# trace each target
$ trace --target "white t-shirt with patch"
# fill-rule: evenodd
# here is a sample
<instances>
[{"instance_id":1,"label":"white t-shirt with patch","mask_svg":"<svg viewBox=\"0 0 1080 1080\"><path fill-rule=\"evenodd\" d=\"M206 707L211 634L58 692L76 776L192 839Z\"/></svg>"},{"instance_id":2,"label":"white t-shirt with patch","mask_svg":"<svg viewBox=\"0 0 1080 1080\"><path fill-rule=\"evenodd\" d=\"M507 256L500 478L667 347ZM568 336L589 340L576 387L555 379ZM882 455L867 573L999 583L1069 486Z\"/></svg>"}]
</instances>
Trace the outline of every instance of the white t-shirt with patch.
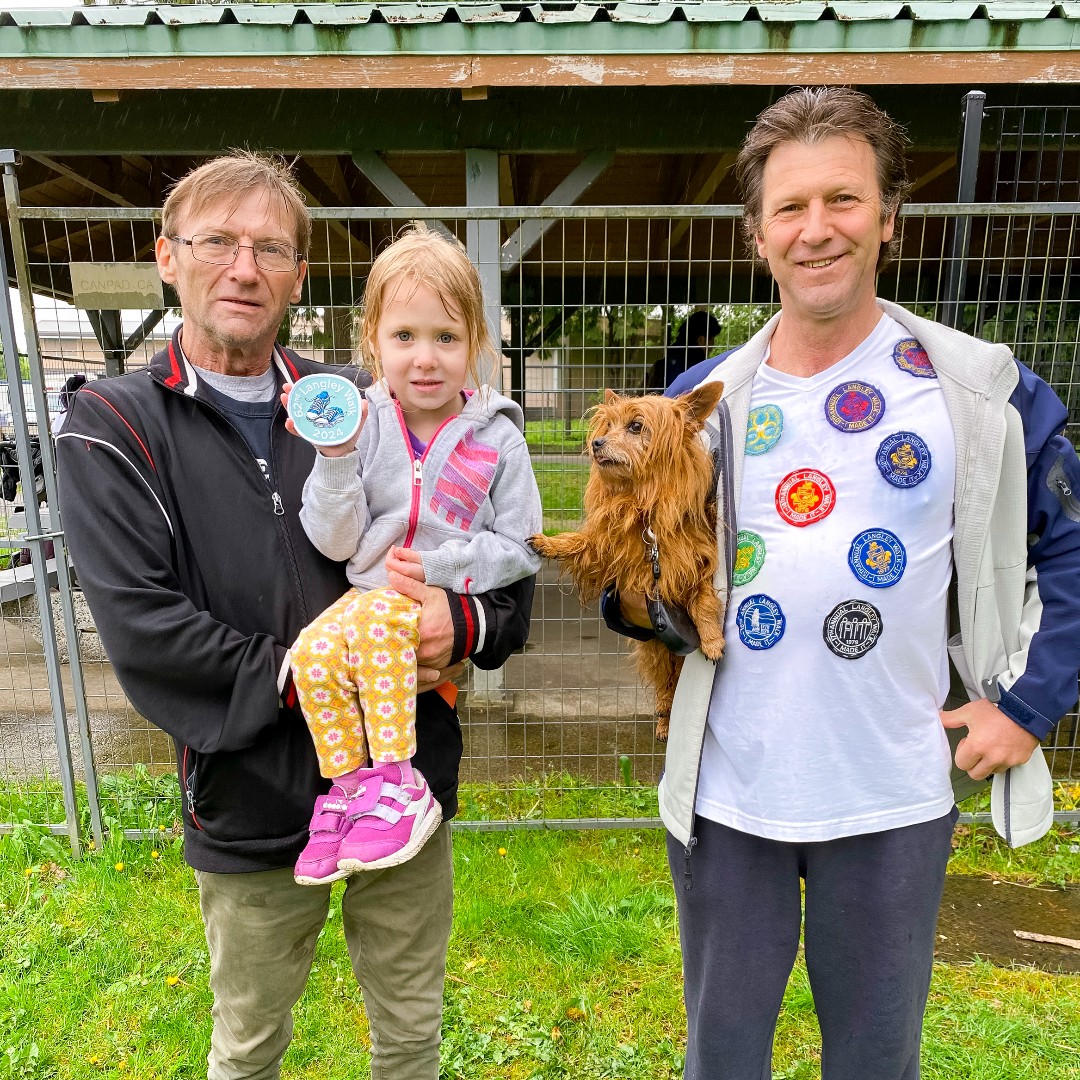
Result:
<instances>
[{"instance_id":1,"label":"white t-shirt with patch","mask_svg":"<svg viewBox=\"0 0 1080 1080\"><path fill-rule=\"evenodd\" d=\"M872 334L847 358L811 378L793 377L762 364L754 377L739 510L739 553L725 627L727 642L711 698L696 804L699 815L747 833L784 841L819 841L901 827L942 817L952 807L949 746L938 714L948 691L947 596L951 579L955 450L952 427L935 373L923 350L897 322L883 315Z\"/></svg>"}]
</instances>

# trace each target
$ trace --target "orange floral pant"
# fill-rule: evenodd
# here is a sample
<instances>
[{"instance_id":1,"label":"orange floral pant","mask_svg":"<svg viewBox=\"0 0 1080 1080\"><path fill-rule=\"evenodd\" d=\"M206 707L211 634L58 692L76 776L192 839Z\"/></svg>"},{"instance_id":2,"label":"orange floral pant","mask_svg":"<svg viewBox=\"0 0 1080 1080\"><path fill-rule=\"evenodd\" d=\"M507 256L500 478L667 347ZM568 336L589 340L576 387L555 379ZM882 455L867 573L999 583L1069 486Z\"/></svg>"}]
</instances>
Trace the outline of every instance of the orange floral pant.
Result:
<instances>
[{"instance_id":1,"label":"orange floral pant","mask_svg":"<svg viewBox=\"0 0 1080 1080\"><path fill-rule=\"evenodd\" d=\"M300 633L291 650L291 665L299 702L314 742L322 775L331 779L372 763L407 760L415 755L416 653L421 605L389 588L364 592L353 588Z\"/></svg>"}]
</instances>

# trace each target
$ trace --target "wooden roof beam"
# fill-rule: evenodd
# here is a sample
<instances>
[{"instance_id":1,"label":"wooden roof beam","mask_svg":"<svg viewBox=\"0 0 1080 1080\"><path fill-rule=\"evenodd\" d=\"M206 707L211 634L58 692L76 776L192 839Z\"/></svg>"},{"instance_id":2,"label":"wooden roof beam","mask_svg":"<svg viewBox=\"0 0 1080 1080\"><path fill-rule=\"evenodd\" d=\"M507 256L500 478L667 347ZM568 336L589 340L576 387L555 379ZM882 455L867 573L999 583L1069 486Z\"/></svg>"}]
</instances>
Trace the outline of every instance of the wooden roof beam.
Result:
<instances>
[{"instance_id":1,"label":"wooden roof beam","mask_svg":"<svg viewBox=\"0 0 1080 1080\"><path fill-rule=\"evenodd\" d=\"M562 206L574 204L613 162L615 153L609 151L597 151L586 156L541 204L547 206ZM518 267L523 257L557 221L532 219L525 221L501 246L501 266L504 273L511 272Z\"/></svg>"},{"instance_id":2,"label":"wooden roof beam","mask_svg":"<svg viewBox=\"0 0 1080 1080\"><path fill-rule=\"evenodd\" d=\"M693 193L690 200L690 205L704 205L712 196L737 159L737 153L728 152L722 155ZM691 219L683 219L673 231L670 240L670 245L673 249L689 228L691 223Z\"/></svg>"},{"instance_id":3,"label":"wooden roof beam","mask_svg":"<svg viewBox=\"0 0 1080 1080\"><path fill-rule=\"evenodd\" d=\"M117 205L127 208L131 208L136 205L107 188L92 181L56 159L40 154L34 154L29 156L59 174Z\"/></svg>"}]
</instances>

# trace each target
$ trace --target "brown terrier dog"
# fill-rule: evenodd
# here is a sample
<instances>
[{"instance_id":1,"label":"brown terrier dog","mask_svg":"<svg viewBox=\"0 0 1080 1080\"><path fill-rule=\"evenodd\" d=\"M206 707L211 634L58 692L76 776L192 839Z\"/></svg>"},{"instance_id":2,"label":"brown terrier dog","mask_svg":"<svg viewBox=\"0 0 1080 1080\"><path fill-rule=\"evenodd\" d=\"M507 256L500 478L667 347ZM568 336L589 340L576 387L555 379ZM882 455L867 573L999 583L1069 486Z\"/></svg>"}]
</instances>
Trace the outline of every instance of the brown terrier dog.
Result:
<instances>
[{"instance_id":1,"label":"brown terrier dog","mask_svg":"<svg viewBox=\"0 0 1080 1080\"><path fill-rule=\"evenodd\" d=\"M723 612L712 582L718 561L712 461L698 434L722 395L722 383L712 382L676 399L655 395L622 397L609 390L591 418L586 451L593 459L583 501L585 517L581 530L550 537L535 535L528 542L541 556L557 559L573 581L583 604L593 601L610 584L622 595L643 594L686 609L699 634L701 652L715 662L723 653ZM671 704L683 660L657 640L634 643L633 651L640 677L655 690L656 737L667 739ZM654 536L661 576L655 581L650 556Z\"/></svg>"}]
</instances>

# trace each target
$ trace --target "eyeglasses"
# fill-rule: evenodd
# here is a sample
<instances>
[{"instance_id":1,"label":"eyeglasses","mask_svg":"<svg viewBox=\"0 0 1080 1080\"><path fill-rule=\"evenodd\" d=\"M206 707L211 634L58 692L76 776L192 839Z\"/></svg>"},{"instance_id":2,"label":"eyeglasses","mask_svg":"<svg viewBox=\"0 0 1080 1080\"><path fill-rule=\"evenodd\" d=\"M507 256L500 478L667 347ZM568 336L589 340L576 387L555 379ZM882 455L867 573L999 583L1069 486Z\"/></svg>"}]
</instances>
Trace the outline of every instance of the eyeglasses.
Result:
<instances>
[{"instance_id":1,"label":"eyeglasses","mask_svg":"<svg viewBox=\"0 0 1080 1080\"><path fill-rule=\"evenodd\" d=\"M298 251L287 243L271 241L257 243L253 245L242 245L232 238L214 234L196 234L189 239L173 235L170 240L190 247L194 258L203 263L215 265L230 265L235 261L241 248L252 250L256 265L269 272L286 272L295 270L302 257Z\"/></svg>"}]
</instances>

